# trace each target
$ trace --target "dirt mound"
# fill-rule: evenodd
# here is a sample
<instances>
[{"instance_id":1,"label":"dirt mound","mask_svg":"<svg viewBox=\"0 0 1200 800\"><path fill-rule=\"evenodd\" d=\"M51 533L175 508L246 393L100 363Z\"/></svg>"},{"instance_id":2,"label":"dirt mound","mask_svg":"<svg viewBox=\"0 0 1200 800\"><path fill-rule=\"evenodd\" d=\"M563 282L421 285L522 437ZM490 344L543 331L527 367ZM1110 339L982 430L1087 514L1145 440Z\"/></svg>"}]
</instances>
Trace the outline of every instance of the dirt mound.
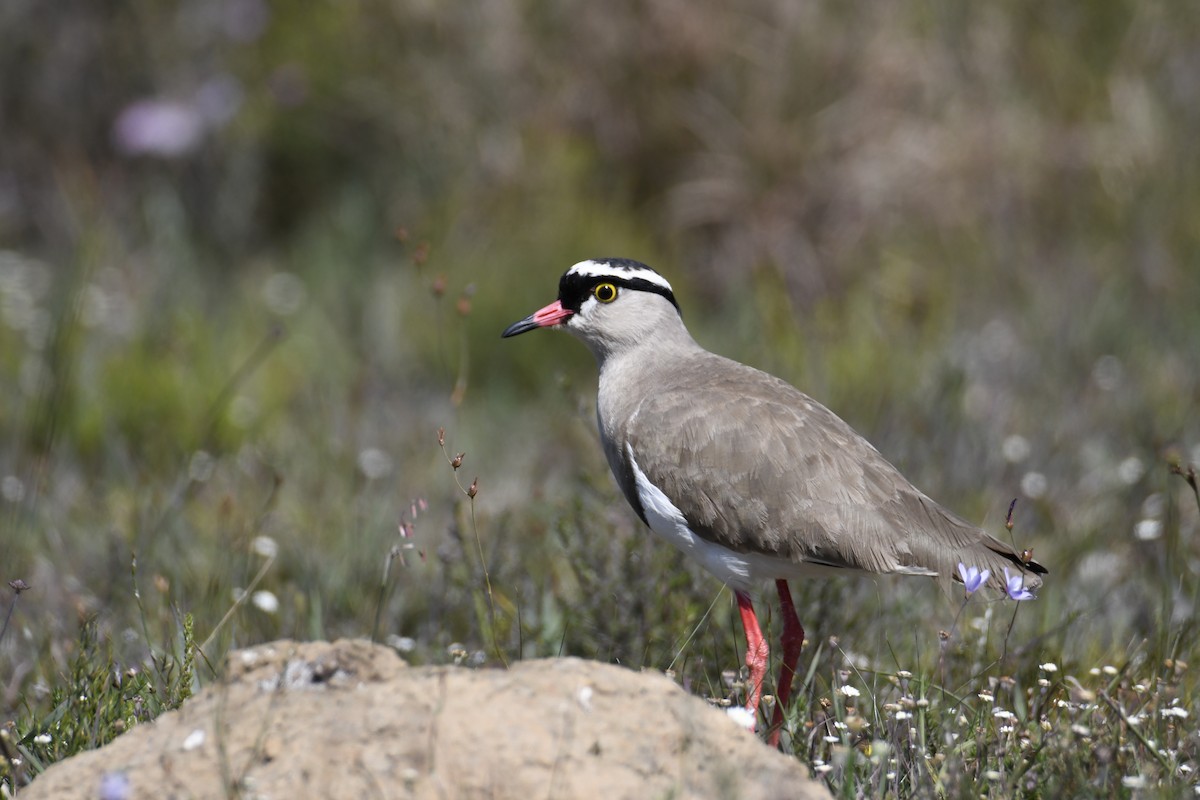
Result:
<instances>
[{"instance_id":1,"label":"dirt mound","mask_svg":"<svg viewBox=\"0 0 1200 800\"><path fill-rule=\"evenodd\" d=\"M283 641L231 654L227 680L201 692L178 710L128 732L104 748L79 755L51 767L20 794L24 798L300 798L812 798L829 796L798 762L773 751L718 710L685 693L663 675L575 659L523 661L506 670L473 670L451 667L410 668L390 649L361 641L298 643Z\"/></svg>"}]
</instances>

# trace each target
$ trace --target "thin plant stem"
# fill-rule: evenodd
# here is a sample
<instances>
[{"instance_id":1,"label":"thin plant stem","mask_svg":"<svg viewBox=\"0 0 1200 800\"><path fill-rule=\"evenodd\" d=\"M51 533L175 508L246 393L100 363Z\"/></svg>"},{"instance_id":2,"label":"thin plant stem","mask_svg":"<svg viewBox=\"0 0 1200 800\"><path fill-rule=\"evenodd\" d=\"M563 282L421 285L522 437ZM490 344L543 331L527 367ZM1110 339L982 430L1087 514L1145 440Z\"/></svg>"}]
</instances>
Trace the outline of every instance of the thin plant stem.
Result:
<instances>
[{"instance_id":1,"label":"thin plant stem","mask_svg":"<svg viewBox=\"0 0 1200 800\"><path fill-rule=\"evenodd\" d=\"M379 629L381 622L383 608L387 597L388 581L392 564L399 555L399 546L393 546L387 553L378 592L377 604L372 627L371 642L378 642Z\"/></svg>"},{"instance_id":2,"label":"thin plant stem","mask_svg":"<svg viewBox=\"0 0 1200 800\"><path fill-rule=\"evenodd\" d=\"M7 631L18 601L19 594L15 594L12 602L6 614L4 623L0 631L0 642L2 642Z\"/></svg>"},{"instance_id":3,"label":"thin plant stem","mask_svg":"<svg viewBox=\"0 0 1200 800\"><path fill-rule=\"evenodd\" d=\"M263 565L240 596L235 601L209 635L200 646L201 651L205 650L232 616L244 603L273 564L276 556L272 555L267 557Z\"/></svg>"},{"instance_id":4,"label":"thin plant stem","mask_svg":"<svg viewBox=\"0 0 1200 800\"><path fill-rule=\"evenodd\" d=\"M672 660L668 665L667 670L671 670L688 645L698 632L711 613L716 604L720 598L725 586L722 590L718 592L701 618L693 628L684 641L680 646Z\"/></svg>"},{"instance_id":5,"label":"thin plant stem","mask_svg":"<svg viewBox=\"0 0 1200 800\"><path fill-rule=\"evenodd\" d=\"M468 488L463 486L458 476L458 470L462 463L463 453L451 458L445 446L445 429L439 429L438 441L443 456L452 469L452 475L458 490L468 498L470 521L484 578L489 610L489 624L493 649L500 660L507 668L508 662L499 645L495 624L496 616L494 594L477 524L475 504L475 496L477 492L477 477Z\"/></svg>"}]
</instances>

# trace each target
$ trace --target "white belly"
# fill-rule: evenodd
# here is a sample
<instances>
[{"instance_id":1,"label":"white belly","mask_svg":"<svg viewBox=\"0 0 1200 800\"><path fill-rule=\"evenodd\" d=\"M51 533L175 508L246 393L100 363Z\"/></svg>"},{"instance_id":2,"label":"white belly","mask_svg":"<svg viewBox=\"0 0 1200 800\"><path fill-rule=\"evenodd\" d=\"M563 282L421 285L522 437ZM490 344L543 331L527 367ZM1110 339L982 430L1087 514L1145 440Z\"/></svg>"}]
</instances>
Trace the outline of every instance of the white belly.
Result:
<instances>
[{"instance_id":1,"label":"white belly","mask_svg":"<svg viewBox=\"0 0 1200 800\"><path fill-rule=\"evenodd\" d=\"M655 533L695 560L711 573L735 590L746 591L758 582L768 579L790 579L837 574L846 574L845 570L757 553L739 553L700 537L690 529L683 515L664 493L650 481L638 465L631 448L626 447L639 498L648 525Z\"/></svg>"}]
</instances>

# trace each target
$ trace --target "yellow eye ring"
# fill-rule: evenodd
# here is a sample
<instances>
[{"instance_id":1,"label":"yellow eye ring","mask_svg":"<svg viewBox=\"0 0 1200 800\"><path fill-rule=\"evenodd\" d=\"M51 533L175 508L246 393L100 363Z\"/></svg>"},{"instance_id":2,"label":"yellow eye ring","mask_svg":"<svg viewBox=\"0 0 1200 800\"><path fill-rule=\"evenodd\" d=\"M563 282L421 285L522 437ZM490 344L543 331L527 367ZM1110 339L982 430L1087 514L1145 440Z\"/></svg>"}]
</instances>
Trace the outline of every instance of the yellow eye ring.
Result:
<instances>
[{"instance_id":1,"label":"yellow eye ring","mask_svg":"<svg viewBox=\"0 0 1200 800\"><path fill-rule=\"evenodd\" d=\"M610 303L616 299L618 293L617 288L613 283L601 283L594 287L593 294L598 301L605 304Z\"/></svg>"}]
</instances>

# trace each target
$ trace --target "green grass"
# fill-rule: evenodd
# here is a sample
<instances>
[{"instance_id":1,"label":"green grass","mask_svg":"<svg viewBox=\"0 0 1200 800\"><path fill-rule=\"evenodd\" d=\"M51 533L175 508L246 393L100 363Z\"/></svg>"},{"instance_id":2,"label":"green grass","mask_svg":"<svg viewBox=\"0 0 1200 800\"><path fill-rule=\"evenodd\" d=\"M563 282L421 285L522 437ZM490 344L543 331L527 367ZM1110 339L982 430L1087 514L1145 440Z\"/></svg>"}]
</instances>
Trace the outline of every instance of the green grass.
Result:
<instances>
[{"instance_id":1,"label":"green grass","mask_svg":"<svg viewBox=\"0 0 1200 800\"><path fill-rule=\"evenodd\" d=\"M211 337L194 334L195 320L173 321L163 338L182 350L197 398L166 388L159 422L109 433L107 441L140 442L136 452L117 447L55 456L47 486L91 468L99 478L59 502L23 503L10 517L26 535L13 541L32 571L20 575L31 587L10 599L2 653L20 677L4 741L3 781L17 786L54 761L96 745L182 702L196 687L217 679L227 649L276 637L374 636L421 662L503 663L564 653L668 670L695 692L722 704L742 702L742 636L730 594L642 529L612 487L590 417L587 378L539 372L540 394L492 401L470 385L454 404L463 350L448 346L424 368L421 391L381 367L373 378L331 358L355 350L350 340L328 341L330 313L311 307L274 332L216 321ZM1018 604L942 596L933 584L910 579L836 580L794 586L808 635L783 744L842 796L1105 796L1185 789L1197 764L1195 653L1196 578L1169 566L1187 558L1200 504L1186 472L1153 462L1126 484L1151 496L1137 513L1160 523L1157 538L1128 545L1129 565L1072 554L1081 531L1034 527L1065 512L1049 498L1017 503L1014 542L1034 547L1052 571L1040 599ZM500 347L470 333L471 314L450 310L447 296L417 294L435 279L409 266L380 280L405 282L396 313L424 315L434 342ZM94 423L64 402L50 426L64 442ZM838 382L898 380L908 362L878 362L880 375L840 375ZM159 372L163 349L143 348L112 357L144 359L137 370ZM854 334L837 342L831 358L870 358ZM758 602L769 638L778 642L774 607L767 595ZM980 503L992 528L1004 515L967 491L958 504ZM314 357L331 367L301 381L301 363ZM357 400L363 380L378 381L369 404ZM226 345L226 375L206 367ZM103 524L112 532L103 544L84 534ZM417 401L424 392L433 412L389 401ZM938 371L935 351L919 369ZM262 590L278 604L259 604ZM554 344L548 334L532 350Z\"/></svg>"}]
</instances>

